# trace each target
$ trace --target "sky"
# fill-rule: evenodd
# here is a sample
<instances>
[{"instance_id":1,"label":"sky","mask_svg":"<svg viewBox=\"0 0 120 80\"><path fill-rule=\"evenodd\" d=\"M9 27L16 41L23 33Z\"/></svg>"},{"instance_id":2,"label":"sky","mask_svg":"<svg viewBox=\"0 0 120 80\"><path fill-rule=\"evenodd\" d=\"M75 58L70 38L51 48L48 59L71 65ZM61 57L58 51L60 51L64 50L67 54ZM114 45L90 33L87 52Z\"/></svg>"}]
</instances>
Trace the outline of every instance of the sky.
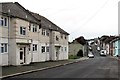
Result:
<instances>
[{"instance_id":1,"label":"sky","mask_svg":"<svg viewBox=\"0 0 120 80\"><path fill-rule=\"evenodd\" d=\"M70 42L76 38L80 36L84 36L86 40L87 39L90 39L98 37L100 37L103 35L117 35L118 33L118 1L120 1L120 0L0 0L0 2L18 2L24 7L29 10L33 12L38 13L43 16L44 16L60 27L66 31L70 34L69 36L69 40Z\"/></svg>"}]
</instances>

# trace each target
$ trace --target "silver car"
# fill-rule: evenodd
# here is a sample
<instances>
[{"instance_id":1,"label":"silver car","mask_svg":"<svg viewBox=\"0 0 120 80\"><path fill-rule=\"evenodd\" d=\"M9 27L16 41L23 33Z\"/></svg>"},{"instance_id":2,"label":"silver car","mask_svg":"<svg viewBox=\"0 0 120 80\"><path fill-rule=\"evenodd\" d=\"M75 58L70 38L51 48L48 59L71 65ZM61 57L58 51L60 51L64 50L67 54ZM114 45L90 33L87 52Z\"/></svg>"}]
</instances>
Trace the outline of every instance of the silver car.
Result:
<instances>
[{"instance_id":1,"label":"silver car","mask_svg":"<svg viewBox=\"0 0 120 80\"><path fill-rule=\"evenodd\" d=\"M100 52L100 56L106 56L106 50L101 50Z\"/></svg>"},{"instance_id":2,"label":"silver car","mask_svg":"<svg viewBox=\"0 0 120 80\"><path fill-rule=\"evenodd\" d=\"M92 52L89 52L88 55L89 58L94 58L94 56Z\"/></svg>"}]
</instances>

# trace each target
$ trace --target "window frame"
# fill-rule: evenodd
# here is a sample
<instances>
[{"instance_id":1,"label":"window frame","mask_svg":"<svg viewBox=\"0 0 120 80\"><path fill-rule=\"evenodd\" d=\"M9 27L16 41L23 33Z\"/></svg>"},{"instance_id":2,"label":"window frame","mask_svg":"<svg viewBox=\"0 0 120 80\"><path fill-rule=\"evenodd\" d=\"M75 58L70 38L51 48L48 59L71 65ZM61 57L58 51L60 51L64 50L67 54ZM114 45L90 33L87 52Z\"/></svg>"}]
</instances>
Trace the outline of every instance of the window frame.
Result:
<instances>
[{"instance_id":1,"label":"window frame","mask_svg":"<svg viewBox=\"0 0 120 80\"><path fill-rule=\"evenodd\" d=\"M42 35L44 35L45 37L46 31L45 29L44 29L42 29Z\"/></svg>"},{"instance_id":2,"label":"window frame","mask_svg":"<svg viewBox=\"0 0 120 80\"><path fill-rule=\"evenodd\" d=\"M41 53L45 53L46 52L45 47L46 46L42 46L41 49Z\"/></svg>"},{"instance_id":3,"label":"window frame","mask_svg":"<svg viewBox=\"0 0 120 80\"><path fill-rule=\"evenodd\" d=\"M37 47L39 46L37 44L33 44L33 51L38 51Z\"/></svg>"},{"instance_id":4,"label":"window frame","mask_svg":"<svg viewBox=\"0 0 120 80\"><path fill-rule=\"evenodd\" d=\"M1 50L0 52L3 53L1 54L8 53L8 43L1 43L1 48L0 46ZM2 52L2 50L3 50L3 51Z\"/></svg>"},{"instance_id":5,"label":"window frame","mask_svg":"<svg viewBox=\"0 0 120 80\"><path fill-rule=\"evenodd\" d=\"M46 48L46 52L50 52L50 47L48 45Z\"/></svg>"},{"instance_id":6,"label":"window frame","mask_svg":"<svg viewBox=\"0 0 120 80\"><path fill-rule=\"evenodd\" d=\"M25 37L26 33L26 27L20 26L20 35L24 35Z\"/></svg>"}]
</instances>

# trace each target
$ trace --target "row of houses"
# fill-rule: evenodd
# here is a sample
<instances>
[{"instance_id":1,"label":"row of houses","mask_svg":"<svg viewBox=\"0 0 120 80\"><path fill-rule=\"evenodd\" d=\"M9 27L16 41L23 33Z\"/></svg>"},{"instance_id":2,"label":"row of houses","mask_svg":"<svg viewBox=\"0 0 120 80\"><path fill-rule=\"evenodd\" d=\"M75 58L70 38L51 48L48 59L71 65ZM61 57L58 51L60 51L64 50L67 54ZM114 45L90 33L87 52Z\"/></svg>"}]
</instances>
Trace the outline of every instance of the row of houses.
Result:
<instances>
[{"instance_id":1,"label":"row of houses","mask_svg":"<svg viewBox=\"0 0 120 80\"><path fill-rule=\"evenodd\" d=\"M63 60L68 59L68 37L69 33L68 33L49 20L46 18L36 13L34 13L26 9L17 2L13 3L14 2L8 2L4 3L0 3L0 43L0 64L1 66L8 65L20 65L29 64L32 62L40 62L52 60Z\"/></svg>"},{"instance_id":2,"label":"row of houses","mask_svg":"<svg viewBox=\"0 0 120 80\"><path fill-rule=\"evenodd\" d=\"M101 45L103 49L106 49L107 54L113 56L120 56L120 36L103 36L102 38L101 36L100 42L101 40Z\"/></svg>"}]
</instances>

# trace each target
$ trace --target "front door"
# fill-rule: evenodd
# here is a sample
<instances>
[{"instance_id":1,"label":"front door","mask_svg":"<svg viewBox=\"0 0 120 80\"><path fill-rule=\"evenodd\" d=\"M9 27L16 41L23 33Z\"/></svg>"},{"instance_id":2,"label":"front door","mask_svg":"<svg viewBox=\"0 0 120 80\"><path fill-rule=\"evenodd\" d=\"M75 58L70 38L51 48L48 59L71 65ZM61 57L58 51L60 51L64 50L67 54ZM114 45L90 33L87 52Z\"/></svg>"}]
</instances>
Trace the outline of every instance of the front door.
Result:
<instances>
[{"instance_id":1,"label":"front door","mask_svg":"<svg viewBox=\"0 0 120 80\"><path fill-rule=\"evenodd\" d=\"M59 53L60 47L56 47L56 60L59 60L59 56L60 52Z\"/></svg>"},{"instance_id":2,"label":"front door","mask_svg":"<svg viewBox=\"0 0 120 80\"><path fill-rule=\"evenodd\" d=\"M24 46L20 47L20 58L19 56L20 60L20 64L24 64L26 62L25 57L26 51L26 47L22 47Z\"/></svg>"}]
</instances>

